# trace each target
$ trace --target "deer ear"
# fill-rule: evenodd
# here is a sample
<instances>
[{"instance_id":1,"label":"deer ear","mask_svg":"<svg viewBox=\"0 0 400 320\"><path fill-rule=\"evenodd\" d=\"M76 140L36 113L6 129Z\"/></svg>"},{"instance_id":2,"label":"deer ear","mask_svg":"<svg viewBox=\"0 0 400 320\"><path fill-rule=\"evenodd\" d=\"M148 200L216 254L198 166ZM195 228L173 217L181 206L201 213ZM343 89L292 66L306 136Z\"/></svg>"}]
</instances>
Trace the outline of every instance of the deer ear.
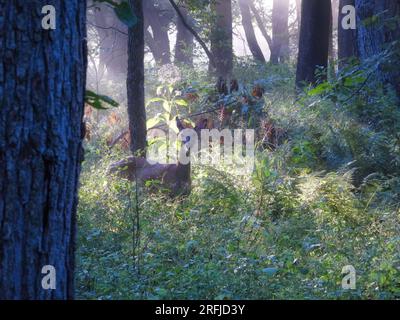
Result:
<instances>
[{"instance_id":1,"label":"deer ear","mask_svg":"<svg viewBox=\"0 0 400 320\"><path fill-rule=\"evenodd\" d=\"M179 131L183 131L185 128L182 123L180 119L177 117L176 118L176 125Z\"/></svg>"}]
</instances>

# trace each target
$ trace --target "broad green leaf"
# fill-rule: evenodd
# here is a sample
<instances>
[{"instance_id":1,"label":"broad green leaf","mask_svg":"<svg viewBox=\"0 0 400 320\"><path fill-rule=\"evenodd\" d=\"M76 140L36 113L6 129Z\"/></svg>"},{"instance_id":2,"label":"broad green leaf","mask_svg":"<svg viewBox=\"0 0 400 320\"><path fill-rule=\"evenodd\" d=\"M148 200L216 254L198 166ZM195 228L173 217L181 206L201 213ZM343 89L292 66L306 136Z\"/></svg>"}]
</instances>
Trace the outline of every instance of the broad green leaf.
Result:
<instances>
[{"instance_id":1,"label":"broad green leaf","mask_svg":"<svg viewBox=\"0 0 400 320\"><path fill-rule=\"evenodd\" d=\"M175 103L180 106L188 106L188 105L187 101L186 101L182 99L177 99L179 100L175 100Z\"/></svg>"},{"instance_id":2,"label":"broad green leaf","mask_svg":"<svg viewBox=\"0 0 400 320\"><path fill-rule=\"evenodd\" d=\"M149 129L154 127L160 123L161 119L157 117L156 117L149 119L147 122L147 128Z\"/></svg>"},{"instance_id":3,"label":"broad green leaf","mask_svg":"<svg viewBox=\"0 0 400 320\"><path fill-rule=\"evenodd\" d=\"M344 85L348 87L348 86L352 86L364 83L366 80L366 78L362 76L358 76L354 77L349 77L345 79L344 84Z\"/></svg>"},{"instance_id":4,"label":"broad green leaf","mask_svg":"<svg viewBox=\"0 0 400 320\"><path fill-rule=\"evenodd\" d=\"M331 86L328 82L327 82L325 82L310 90L308 93L309 96L313 96L318 95L323 93L332 87Z\"/></svg>"},{"instance_id":5,"label":"broad green leaf","mask_svg":"<svg viewBox=\"0 0 400 320\"><path fill-rule=\"evenodd\" d=\"M148 106L154 103L161 102L165 102L165 99L161 98L153 98L149 100L148 101L146 106Z\"/></svg>"},{"instance_id":6,"label":"broad green leaf","mask_svg":"<svg viewBox=\"0 0 400 320\"><path fill-rule=\"evenodd\" d=\"M100 95L90 90L87 90L85 94L85 103L96 109L101 110L105 110L110 109L106 106L116 107L120 106L119 105L116 101L109 97L104 95Z\"/></svg>"},{"instance_id":7,"label":"broad green leaf","mask_svg":"<svg viewBox=\"0 0 400 320\"><path fill-rule=\"evenodd\" d=\"M171 106L169 102L168 101L164 101L163 103L163 107L164 109L167 113L171 113Z\"/></svg>"}]
</instances>

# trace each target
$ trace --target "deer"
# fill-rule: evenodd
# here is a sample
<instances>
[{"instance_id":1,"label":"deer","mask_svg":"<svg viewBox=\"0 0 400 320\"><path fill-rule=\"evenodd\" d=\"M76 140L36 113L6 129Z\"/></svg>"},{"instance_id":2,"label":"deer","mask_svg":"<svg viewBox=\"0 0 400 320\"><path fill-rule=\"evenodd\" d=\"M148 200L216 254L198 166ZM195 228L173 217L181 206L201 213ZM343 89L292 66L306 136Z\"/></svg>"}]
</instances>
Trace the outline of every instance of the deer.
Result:
<instances>
[{"instance_id":1,"label":"deer","mask_svg":"<svg viewBox=\"0 0 400 320\"><path fill-rule=\"evenodd\" d=\"M140 157L130 156L130 157L112 164L109 169L109 174L114 175L132 182L136 182L140 185L149 181L154 181L159 183L162 189L167 189L172 196L186 196L190 194L191 190L191 163L184 164L179 161L174 164L151 164L145 157ZM201 119L196 125L194 129L198 134L203 129L207 128L208 119ZM190 137L188 137L181 143L181 147L185 148L186 156L190 157L190 146L189 148ZM180 119L176 117L176 125L180 132L188 128L184 126Z\"/></svg>"}]
</instances>

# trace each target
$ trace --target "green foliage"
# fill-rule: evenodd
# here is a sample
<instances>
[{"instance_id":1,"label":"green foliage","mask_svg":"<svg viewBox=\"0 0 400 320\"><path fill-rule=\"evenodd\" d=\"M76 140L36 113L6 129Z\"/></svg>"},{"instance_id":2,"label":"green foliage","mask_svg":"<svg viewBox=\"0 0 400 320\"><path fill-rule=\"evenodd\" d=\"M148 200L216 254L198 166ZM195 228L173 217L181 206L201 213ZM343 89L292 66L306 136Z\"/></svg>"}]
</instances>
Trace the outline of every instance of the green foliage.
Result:
<instances>
[{"instance_id":1,"label":"green foliage","mask_svg":"<svg viewBox=\"0 0 400 320\"><path fill-rule=\"evenodd\" d=\"M398 285L400 257L398 231L400 212L398 207L379 206L379 202L370 202L368 197L354 195L348 175L301 176L295 184L284 179L271 163L263 163L257 167L254 186L251 180L244 179L238 184L238 178L211 168L196 168L194 190L188 198L173 201L160 194L140 197L141 246L133 259L131 231L135 205L134 186L105 176L108 159L88 168L86 163L80 194L78 272L78 297L83 298L110 299L302 299L392 298L399 297ZM358 291L348 292L341 290L341 268L348 264L354 265L358 273ZM140 275L134 266L139 258Z\"/></svg>"},{"instance_id":2,"label":"green foliage","mask_svg":"<svg viewBox=\"0 0 400 320\"><path fill-rule=\"evenodd\" d=\"M88 90L86 92L85 99L85 103L90 106L98 110L105 110L110 109L106 106L110 106L115 108L119 106L119 104L111 98L107 96L103 95L96 94L95 92Z\"/></svg>"},{"instance_id":3,"label":"green foliage","mask_svg":"<svg viewBox=\"0 0 400 320\"><path fill-rule=\"evenodd\" d=\"M188 102L181 97L181 93L176 91L172 85L166 85L157 87L158 97L153 98L147 101L147 108L153 107L154 108L161 106L162 111L157 113L154 117L148 119L147 124L147 128L152 128L161 123L164 123L168 125L168 127L176 129L174 125L174 119L177 117L181 118L182 114L181 109L188 107ZM159 110L160 108L156 109Z\"/></svg>"},{"instance_id":4,"label":"green foliage","mask_svg":"<svg viewBox=\"0 0 400 320\"><path fill-rule=\"evenodd\" d=\"M134 184L106 176L108 165L122 157L117 150L107 154L102 143L89 143L80 187L77 289L79 298L101 299L400 299L400 151L400 115L398 98L391 88L382 86L373 74L382 56L363 65L353 64L344 69L334 78L311 89L295 99L292 67L257 66L247 61L237 61L235 71L241 84L240 91L224 98L216 94L213 83L200 72L186 75L172 87L158 84L148 87L149 104L148 113L158 121L150 120L149 125L170 121L175 114L185 117L189 113L207 110L214 105L223 102L239 114L232 119L231 127L259 127L260 121L266 118L287 133L287 138L273 151L257 149L256 164L253 175L244 176L231 168L202 166L197 165L192 168L193 191L187 198L170 199L165 193L149 194L139 188L140 242L133 231L136 224L136 189ZM342 267L353 264L357 272L357 290L349 291L341 289ZM245 104L239 97L249 96L255 83L265 89L264 98ZM196 92L198 100L186 103L182 98L188 92ZM107 127L99 125L100 137L107 132Z\"/></svg>"}]
</instances>

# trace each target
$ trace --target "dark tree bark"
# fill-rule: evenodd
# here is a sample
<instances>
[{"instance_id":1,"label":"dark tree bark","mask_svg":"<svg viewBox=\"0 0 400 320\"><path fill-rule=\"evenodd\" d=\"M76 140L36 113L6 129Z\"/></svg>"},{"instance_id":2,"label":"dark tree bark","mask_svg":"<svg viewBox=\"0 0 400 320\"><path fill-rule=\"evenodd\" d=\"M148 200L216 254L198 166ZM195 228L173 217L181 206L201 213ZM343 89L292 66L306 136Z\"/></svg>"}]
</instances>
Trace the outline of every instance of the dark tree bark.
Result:
<instances>
[{"instance_id":1,"label":"dark tree bark","mask_svg":"<svg viewBox=\"0 0 400 320\"><path fill-rule=\"evenodd\" d=\"M161 65L170 64L171 62L171 51L169 38L168 31L170 20L171 20L166 11L158 9L155 5L154 0L147 0L143 2L144 14L146 20L145 24L150 26L152 31L152 36L155 44L154 49L152 52L157 64Z\"/></svg>"},{"instance_id":2,"label":"dark tree bark","mask_svg":"<svg viewBox=\"0 0 400 320\"><path fill-rule=\"evenodd\" d=\"M217 16L217 18L213 26L211 37L211 51L215 59L215 73L218 78L228 79L232 76L233 62L233 44L232 21L232 7L231 0L217 0L217 2L213 4L213 9Z\"/></svg>"},{"instance_id":3,"label":"dark tree bark","mask_svg":"<svg viewBox=\"0 0 400 320\"><path fill-rule=\"evenodd\" d=\"M264 63L266 62L265 58L257 40L252 22L252 19L248 0L239 0L239 5L241 12L242 19L242 23L245 33L248 45L253 56L255 60Z\"/></svg>"},{"instance_id":4,"label":"dark tree bark","mask_svg":"<svg viewBox=\"0 0 400 320\"><path fill-rule=\"evenodd\" d=\"M184 64L189 66L193 66L193 59L194 39L194 35L187 29L182 20L178 15L176 22L177 32L177 37L175 47L175 63L180 64ZM190 18L187 9L183 6L180 6L180 11L185 19L189 24Z\"/></svg>"},{"instance_id":5,"label":"dark tree bark","mask_svg":"<svg viewBox=\"0 0 400 320\"><path fill-rule=\"evenodd\" d=\"M33 1L15 0L11 1L0 1L0 149L0 299L72 299L74 295L74 276L77 196L78 180L83 156L82 139L84 133L83 116L87 59L86 38L86 1L76 0L39 0ZM57 22L55 30L44 30L41 25L42 17L41 10L44 5L52 5L56 8ZM56 290L43 290L41 283L44 276L41 272L45 265L53 265L56 270Z\"/></svg>"},{"instance_id":6,"label":"dark tree bark","mask_svg":"<svg viewBox=\"0 0 400 320\"><path fill-rule=\"evenodd\" d=\"M134 27L128 29L128 67L127 86L128 108L129 126L131 138L131 145L130 147L133 154L139 153L143 154L146 147L146 135L147 131L146 126L145 98L144 87L144 28L143 5L143 0L129 0L130 7L137 17L138 21Z\"/></svg>"},{"instance_id":7,"label":"dark tree bark","mask_svg":"<svg viewBox=\"0 0 400 320\"><path fill-rule=\"evenodd\" d=\"M388 45L400 38L400 26L398 20L395 22L394 18L400 16L400 2L396 0L356 0L357 24L357 34L359 54L361 60L365 60L383 52ZM379 68L376 74L377 78L384 84L391 84L397 91L400 96L400 67L400 59L399 54L394 54L387 68ZM362 23L373 16L378 17L378 23Z\"/></svg>"},{"instance_id":8,"label":"dark tree bark","mask_svg":"<svg viewBox=\"0 0 400 320\"><path fill-rule=\"evenodd\" d=\"M328 62L329 41L331 10L331 4L330 0L302 0L302 17L299 47L298 63L297 68L296 81L297 87L302 87L304 83L313 84L317 81L316 76L316 72L319 67L327 68Z\"/></svg>"},{"instance_id":9,"label":"dark tree bark","mask_svg":"<svg viewBox=\"0 0 400 320\"><path fill-rule=\"evenodd\" d=\"M357 30L349 29L345 30L342 26L342 21L345 15L342 12L342 8L347 5L355 6L355 0L340 0L339 6L338 27L338 51L339 67L341 68L345 65L349 58L358 56L357 35Z\"/></svg>"},{"instance_id":10,"label":"dark tree bark","mask_svg":"<svg viewBox=\"0 0 400 320\"><path fill-rule=\"evenodd\" d=\"M271 50L271 62L275 64L282 63L288 59L289 55L289 29L288 25L289 13L289 0L274 0L273 4L272 23L272 40L273 42Z\"/></svg>"}]
</instances>

